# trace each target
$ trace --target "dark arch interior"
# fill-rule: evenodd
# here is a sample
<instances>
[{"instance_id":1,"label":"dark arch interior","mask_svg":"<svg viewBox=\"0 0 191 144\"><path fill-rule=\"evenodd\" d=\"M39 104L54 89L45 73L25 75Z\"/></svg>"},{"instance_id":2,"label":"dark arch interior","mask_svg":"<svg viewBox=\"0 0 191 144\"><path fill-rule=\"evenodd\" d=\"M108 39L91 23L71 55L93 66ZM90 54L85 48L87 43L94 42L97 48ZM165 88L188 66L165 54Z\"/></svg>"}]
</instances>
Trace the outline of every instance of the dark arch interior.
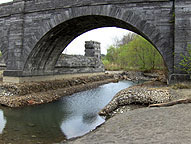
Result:
<instances>
[{"instance_id":1,"label":"dark arch interior","mask_svg":"<svg viewBox=\"0 0 191 144\"><path fill-rule=\"evenodd\" d=\"M121 20L115 18L104 16L93 15L89 16L84 16L76 18L74 18L60 24L53 28L45 35L41 39L36 45L30 54L27 60L24 68L24 72L25 72L30 75L30 74L35 75L39 75L39 73L43 71L43 72L50 73L54 72L54 68L59 57L67 45L78 36L90 30L102 27L117 27L129 30L134 32L142 36L152 43L153 44L151 40L150 40L140 31L135 27Z\"/></svg>"}]
</instances>

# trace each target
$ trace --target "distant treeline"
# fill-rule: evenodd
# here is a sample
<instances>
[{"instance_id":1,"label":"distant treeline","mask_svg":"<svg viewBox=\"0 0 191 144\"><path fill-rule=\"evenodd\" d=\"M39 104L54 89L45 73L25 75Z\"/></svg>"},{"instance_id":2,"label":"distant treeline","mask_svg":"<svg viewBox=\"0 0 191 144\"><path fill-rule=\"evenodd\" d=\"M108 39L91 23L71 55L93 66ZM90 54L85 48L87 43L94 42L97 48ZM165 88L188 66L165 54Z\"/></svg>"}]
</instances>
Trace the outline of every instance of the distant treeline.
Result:
<instances>
[{"instance_id":1,"label":"distant treeline","mask_svg":"<svg viewBox=\"0 0 191 144\"><path fill-rule=\"evenodd\" d=\"M108 51L107 49L107 53L103 58L102 56L102 60L105 66L106 70L122 70L120 69L127 70L149 70L164 69L164 64L162 56L161 56L157 50L152 44L142 37L138 35L132 33L128 33L130 34L124 36L121 40L116 40L115 44L109 47Z\"/></svg>"}]
</instances>

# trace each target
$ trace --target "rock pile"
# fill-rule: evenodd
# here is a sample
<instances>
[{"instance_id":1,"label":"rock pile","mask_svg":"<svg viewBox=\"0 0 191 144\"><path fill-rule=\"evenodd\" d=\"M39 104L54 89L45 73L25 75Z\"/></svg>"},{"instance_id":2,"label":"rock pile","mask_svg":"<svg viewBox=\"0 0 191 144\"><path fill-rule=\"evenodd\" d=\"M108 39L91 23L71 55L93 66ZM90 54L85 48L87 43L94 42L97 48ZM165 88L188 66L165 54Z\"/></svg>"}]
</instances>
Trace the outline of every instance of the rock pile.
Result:
<instances>
[{"instance_id":1,"label":"rock pile","mask_svg":"<svg viewBox=\"0 0 191 144\"><path fill-rule=\"evenodd\" d=\"M132 104L136 104L147 105L157 103L169 102L171 100L171 96L170 91L168 88L155 88L138 86L135 86L128 88L120 91L120 92L116 94L110 103L103 109L98 113L101 115L105 115L105 116L109 115L115 110L121 106Z\"/></svg>"},{"instance_id":2,"label":"rock pile","mask_svg":"<svg viewBox=\"0 0 191 144\"><path fill-rule=\"evenodd\" d=\"M0 89L0 104L3 105L11 107L18 107L30 105L35 105L44 103L48 103L56 100L64 96L71 95L71 94L85 90L91 89L99 86L100 85L116 81L113 76L114 75L97 75L99 76L83 77L70 79L60 80L51 81L39 82L26 83L16 84L10 84L12 83L6 84L1 84Z\"/></svg>"},{"instance_id":3,"label":"rock pile","mask_svg":"<svg viewBox=\"0 0 191 144\"><path fill-rule=\"evenodd\" d=\"M114 79L113 76L114 75L96 75L98 76L87 77L89 76L80 77L69 79L58 80L50 81L35 82L25 83L14 84L12 83L2 83L0 86L1 89L12 95L18 95L20 96L33 93L41 92L45 92L49 90L55 90L57 89L70 87L79 85L83 85L89 83L95 82L97 81L101 81L109 79ZM0 93L0 96L4 96L4 93Z\"/></svg>"},{"instance_id":4,"label":"rock pile","mask_svg":"<svg viewBox=\"0 0 191 144\"><path fill-rule=\"evenodd\" d=\"M167 82L166 78L164 74L164 73L159 72L153 73L138 72L134 71L127 71L125 72L119 73L114 76L116 79L120 79L134 81L160 81L165 83L166 82Z\"/></svg>"}]
</instances>

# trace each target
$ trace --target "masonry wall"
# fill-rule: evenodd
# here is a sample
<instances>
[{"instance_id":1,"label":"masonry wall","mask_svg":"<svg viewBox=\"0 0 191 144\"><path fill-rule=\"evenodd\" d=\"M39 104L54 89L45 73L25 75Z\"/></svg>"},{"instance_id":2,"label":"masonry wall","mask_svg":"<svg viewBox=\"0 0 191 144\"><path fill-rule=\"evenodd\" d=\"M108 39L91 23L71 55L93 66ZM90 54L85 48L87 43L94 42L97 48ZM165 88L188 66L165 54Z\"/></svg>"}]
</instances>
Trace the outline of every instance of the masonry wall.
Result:
<instances>
[{"instance_id":1,"label":"masonry wall","mask_svg":"<svg viewBox=\"0 0 191 144\"><path fill-rule=\"evenodd\" d=\"M183 57L180 55L184 55L187 56L188 54L188 48L190 48L191 50L191 1L187 0L176 0L175 7L175 15L174 13L175 19L175 37L174 54L174 65L176 66L175 73L181 73L181 67L179 64Z\"/></svg>"},{"instance_id":2,"label":"masonry wall","mask_svg":"<svg viewBox=\"0 0 191 144\"><path fill-rule=\"evenodd\" d=\"M85 55L70 55L62 54L57 62L56 67L55 65L55 70L57 74L70 73L86 73L99 72L103 72L105 71L104 66L101 60L101 52L100 43L95 41L86 41L85 44Z\"/></svg>"},{"instance_id":3,"label":"masonry wall","mask_svg":"<svg viewBox=\"0 0 191 144\"><path fill-rule=\"evenodd\" d=\"M40 75L53 74L53 69L60 54L67 45L69 43L76 37L89 30L100 27L115 26L130 30L144 36L156 47L163 57L170 74L182 74L181 70L175 68L180 66L179 64L182 58L181 55L187 55L188 53L187 49L191 44L191 0L13 0L13 2L4 4L0 4L0 48L7 66L7 76ZM65 65L58 65L56 71L61 73L62 71L60 67ZM87 17L82 20L81 17L94 14L94 17ZM91 62L87 64L88 68L92 66ZM74 20L70 23L66 23L71 20ZM61 30L60 35L56 35ZM106 17L97 17L101 15ZM69 59L74 59L69 56L68 55ZM45 41L41 41L42 39L45 38ZM78 60L83 58L79 57ZM70 64L67 65L71 68Z\"/></svg>"},{"instance_id":4,"label":"masonry wall","mask_svg":"<svg viewBox=\"0 0 191 144\"><path fill-rule=\"evenodd\" d=\"M62 55L62 58L60 58L56 65L55 69L57 73L57 74L70 73L87 73L100 72L104 72L104 66L100 61L100 60L94 57L88 57L80 55Z\"/></svg>"},{"instance_id":5,"label":"masonry wall","mask_svg":"<svg viewBox=\"0 0 191 144\"><path fill-rule=\"evenodd\" d=\"M146 34L153 42L164 57L164 59L167 63L168 68L173 72L173 59L172 55L173 43L173 24L171 23L173 12L173 2L169 0L101 0L62 0L14 0L14 2L2 5L0 11L0 25L3 25L0 29L1 35L1 42L0 46L3 52L4 57L8 70L20 70L22 76L22 70L25 69L25 73L31 75L43 75L49 72L51 73L53 64L56 60L64 46L72 39L79 35L82 31L90 30L97 27L108 26L115 26L129 29L140 34ZM96 23L96 18L94 27L88 23L92 19L86 19L86 23L81 22L77 22L79 29L76 29L77 32L71 34L71 30L65 31L67 37L63 38L63 43L59 43L62 47L51 46L58 48L53 51L51 56L48 56L43 59L40 57L49 53L44 54L43 50L52 51L51 48L44 47L49 45L47 40L47 44L43 45L41 50L37 51L34 55L39 55L28 63L27 62L29 56L34 48L46 33L61 22L63 22L79 15L86 15L89 13L93 13L96 15L104 15L121 19L125 21L130 22L125 25L119 22L111 20L110 22L106 23L104 19ZM82 27L89 24L90 29L79 30ZM47 57L51 60L45 61ZM125 10L129 10L126 13ZM26 69L25 66L29 66Z\"/></svg>"}]
</instances>

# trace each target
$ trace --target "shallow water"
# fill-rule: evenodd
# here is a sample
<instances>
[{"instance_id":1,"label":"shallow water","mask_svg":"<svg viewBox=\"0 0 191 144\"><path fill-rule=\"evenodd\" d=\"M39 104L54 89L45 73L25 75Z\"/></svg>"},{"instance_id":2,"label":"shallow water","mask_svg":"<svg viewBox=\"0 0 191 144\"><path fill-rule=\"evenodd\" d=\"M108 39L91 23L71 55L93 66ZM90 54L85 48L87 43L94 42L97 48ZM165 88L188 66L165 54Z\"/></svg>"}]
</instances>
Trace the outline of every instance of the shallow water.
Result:
<instances>
[{"instance_id":1,"label":"shallow water","mask_svg":"<svg viewBox=\"0 0 191 144\"><path fill-rule=\"evenodd\" d=\"M133 85L133 83L129 81L121 81L121 82L102 85L97 88L82 92L77 93L70 96L64 97L60 100L56 102L37 106L33 106L15 109L0 107L0 142L19 144L26 143L50 143L59 142L66 138L68 139L83 135L94 129L98 126L102 124L105 120L97 114L102 108L108 104L116 93L123 89Z\"/></svg>"}]
</instances>

